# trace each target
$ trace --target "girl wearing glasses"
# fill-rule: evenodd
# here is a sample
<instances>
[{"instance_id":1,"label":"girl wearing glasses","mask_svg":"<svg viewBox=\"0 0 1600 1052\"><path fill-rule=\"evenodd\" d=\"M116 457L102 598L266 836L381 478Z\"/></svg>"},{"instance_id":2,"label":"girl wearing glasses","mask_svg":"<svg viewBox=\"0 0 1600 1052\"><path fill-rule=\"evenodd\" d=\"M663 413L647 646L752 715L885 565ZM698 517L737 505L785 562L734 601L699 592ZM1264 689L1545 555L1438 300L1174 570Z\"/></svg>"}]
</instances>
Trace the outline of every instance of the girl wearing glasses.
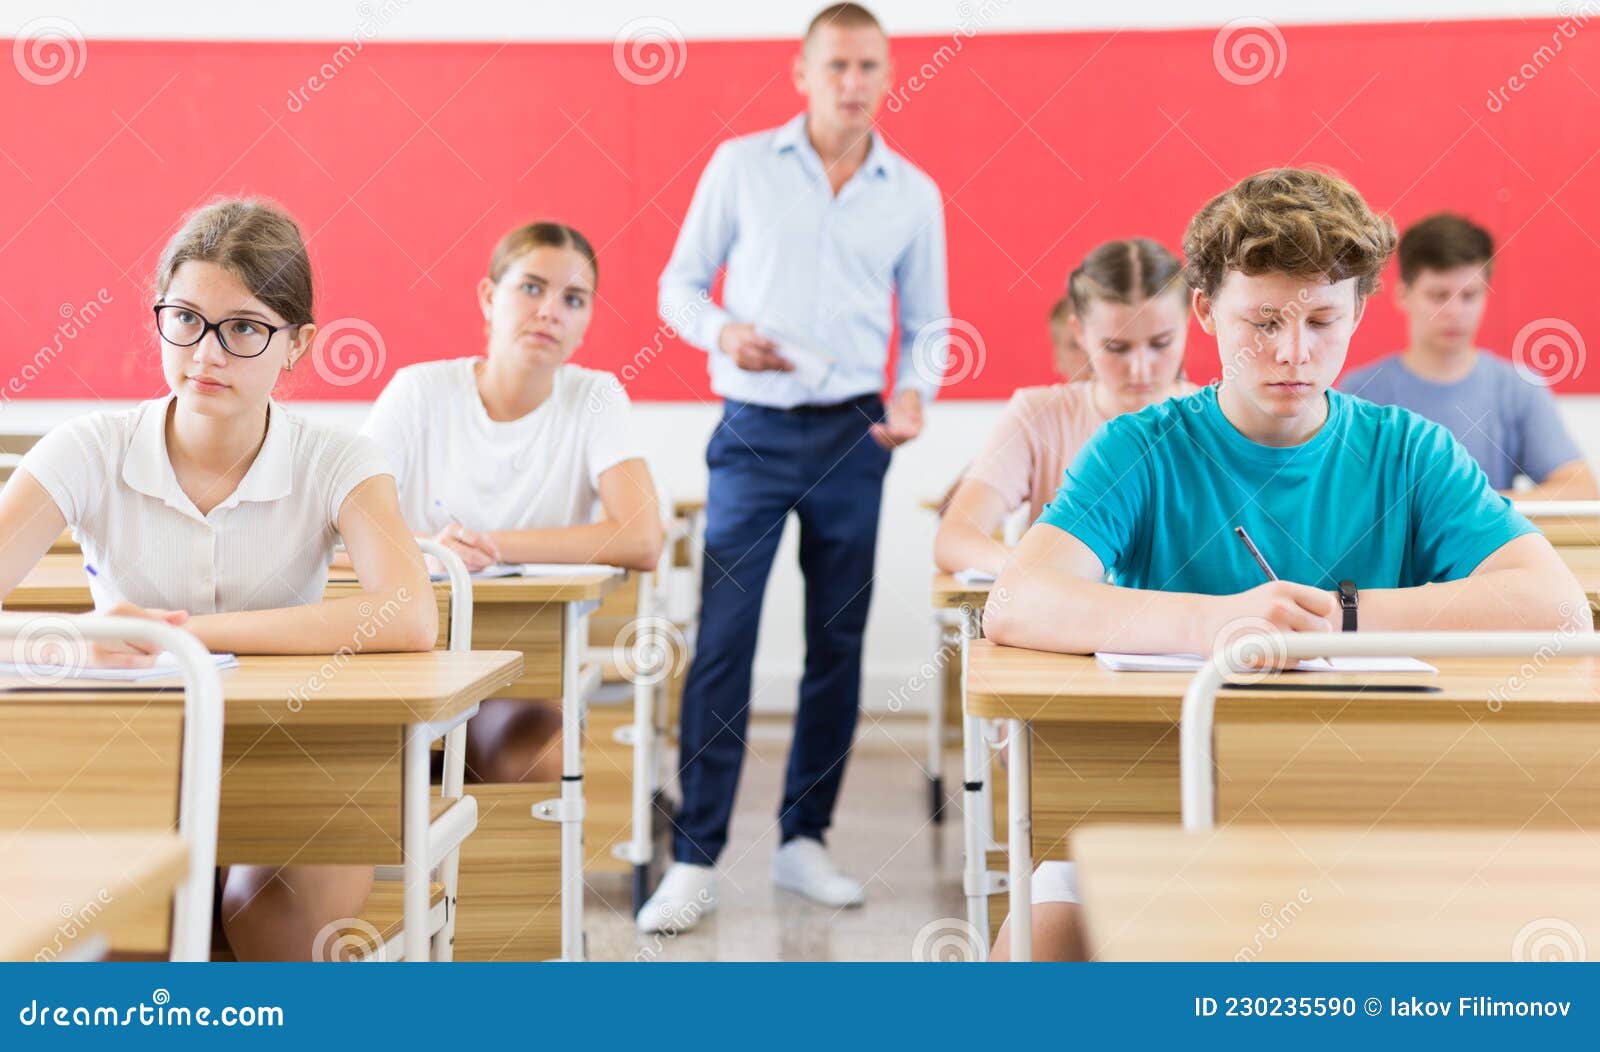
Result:
<instances>
[{"instance_id":1,"label":"girl wearing glasses","mask_svg":"<svg viewBox=\"0 0 1600 1052\"><path fill-rule=\"evenodd\" d=\"M363 431L378 441L396 467L402 510L411 529L454 548L474 572L497 562L601 563L641 570L654 570L664 542L656 490L640 448L631 436L628 397L612 374L567 364L582 342L593 315L598 269L592 245L577 231L560 223L536 222L511 231L498 242L475 294L486 332L485 355L423 363L399 370L377 400ZM552 703L492 698L468 724L467 772L484 782L555 781L560 777L560 710Z\"/></svg>"},{"instance_id":2,"label":"girl wearing glasses","mask_svg":"<svg viewBox=\"0 0 1600 1052\"><path fill-rule=\"evenodd\" d=\"M394 479L379 449L366 438L310 423L286 411L271 397L275 384L307 352L315 335L311 266L296 223L270 204L227 199L194 212L168 244L157 267L154 317L169 394L126 410L89 414L60 425L30 450L0 496L0 595L14 587L68 525L83 547L98 612L167 621L191 632L211 650L252 654L333 653L350 646L366 651L426 651L434 646L438 616L423 561L400 516ZM360 912L374 877L369 866L234 866L224 869L221 920L238 959L309 959L318 933L329 923ZM323 602L327 567L339 539L343 539L364 588L359 596ZM93 647L82 659L116 667L149 666L157 656L141 644ZM400 611L393 619L372 623L374 607Z\"/></svg>"}]
</instances>

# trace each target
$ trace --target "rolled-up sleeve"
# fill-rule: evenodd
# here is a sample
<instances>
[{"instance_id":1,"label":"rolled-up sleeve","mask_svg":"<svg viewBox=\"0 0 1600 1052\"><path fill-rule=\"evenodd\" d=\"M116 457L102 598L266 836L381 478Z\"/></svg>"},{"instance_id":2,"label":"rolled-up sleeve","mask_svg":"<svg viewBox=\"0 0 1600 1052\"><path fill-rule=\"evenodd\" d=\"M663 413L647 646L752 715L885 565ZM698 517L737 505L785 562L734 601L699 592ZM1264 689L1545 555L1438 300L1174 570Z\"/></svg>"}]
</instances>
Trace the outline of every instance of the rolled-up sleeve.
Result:
<instances>
[{"instance_id":1,"label":"rolled-up sleeve","mask_svg":"<svg viewBox=\"0 0 1600 1052\"><path fill-rule=\"evenodd\" d=\"M737 203L731 143L717 148L701 177L670 258L659 280L658 309L661 318L690 344L708 352L717 350L721 328L737 319L711 300L711 286L726 260L737 232Z\"/></svg>"},{"instance_id":2,"label":"rolled-up sleeve","mask_svg":"<svg viewBox=\"0 0 1600 1052\"><path fill-rule=\"evenodd\" d=\"M900 339L894 390L917 390L925 403L931 401L944 382L953 332L963 343L960 353L980 355L984 352L978 336L950 318L947 284L946 244L943 207L936 187L929 186L929 214L902 254L894 269L898 304Z\"/></svg>"}]
</instances>

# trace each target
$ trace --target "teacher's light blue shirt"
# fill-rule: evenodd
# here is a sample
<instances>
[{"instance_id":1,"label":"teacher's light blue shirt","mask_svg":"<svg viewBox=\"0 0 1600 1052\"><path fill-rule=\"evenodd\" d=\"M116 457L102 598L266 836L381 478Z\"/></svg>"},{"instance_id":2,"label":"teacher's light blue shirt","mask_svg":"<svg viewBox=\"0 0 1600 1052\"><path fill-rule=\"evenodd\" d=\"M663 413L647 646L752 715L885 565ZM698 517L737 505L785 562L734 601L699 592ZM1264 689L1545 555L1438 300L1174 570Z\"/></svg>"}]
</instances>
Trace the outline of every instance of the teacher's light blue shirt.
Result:
<instances>
[{"instance_id":1,"label":"teacher's light blue shirt","mask_svg":"<svg viewBox=\"0 0 1600 1052\"><path fill-rule=\"evenodd\" d=\"M718 147L701 178L659 288L660 316L693 345L707 351L713 391L724 398L778 408L832 404L882 390L891 334L897 320L899 328L895 390L914 389L931 401L943 373L949 326L942 200L929 176L889 149L875 133L863 165L834 196L823 163L807 137L804 112L778 128L731 140ZM792 373L742 371L717 347L720 330L731 322L753 323L833 359L832 368L817 386ZM711 300L710 288L721 268L727 268L720 305Z\"/></svg>"}]
</instances>

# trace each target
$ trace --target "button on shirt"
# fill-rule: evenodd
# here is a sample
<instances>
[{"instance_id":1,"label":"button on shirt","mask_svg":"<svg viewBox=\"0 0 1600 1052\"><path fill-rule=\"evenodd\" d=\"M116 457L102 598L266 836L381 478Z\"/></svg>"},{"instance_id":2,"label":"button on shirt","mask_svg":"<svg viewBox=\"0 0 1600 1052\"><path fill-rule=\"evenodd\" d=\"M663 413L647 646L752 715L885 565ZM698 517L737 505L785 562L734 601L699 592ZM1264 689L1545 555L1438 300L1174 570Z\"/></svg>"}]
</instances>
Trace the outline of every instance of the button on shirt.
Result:
<instances>
[{"instance_id":1,"label":"button on shirt","mask_svg":"<svg viewBox=\"0 0 1600 1052\"><path fill-rule=\"evenodd\" d=\"M724 398L776 408L833 404L882 390L898 295L899 350L894 388L918 390L926 401L934 396L943 372L949 325L942 202L933 180L873 136L865 162L834 196L825 168L806 134L805 113L777 128L722 143L703 173L670 260L660 279L660 316L691 344L708 352L712 389ZM718 349L721 328L733 322L751 323L834 361L819 385L793 373L745 371ZM710 301L711 284L724 264L727 268L721 306Z\"/></svg>"},{"instance_id":2,"label":"button on shirt","mask_svg":"<svg viewBox=\"0 0 1600 1052\"><path fill-rule=\"evenodd\" d=\"M89 583L97 609L122 601L201 614L282 608L321 601L337 534L337 518L347 495L372 475L392 473L378 447L364 436L310 423L269 402L267 432L261 449L234 492L203 516L178 484L166 447L165 426L172 395L123 411L87 414L56 427L28 452L21 464L50 494L82 547L86 562L98 570Z\"/></svg>"}]
</instances>

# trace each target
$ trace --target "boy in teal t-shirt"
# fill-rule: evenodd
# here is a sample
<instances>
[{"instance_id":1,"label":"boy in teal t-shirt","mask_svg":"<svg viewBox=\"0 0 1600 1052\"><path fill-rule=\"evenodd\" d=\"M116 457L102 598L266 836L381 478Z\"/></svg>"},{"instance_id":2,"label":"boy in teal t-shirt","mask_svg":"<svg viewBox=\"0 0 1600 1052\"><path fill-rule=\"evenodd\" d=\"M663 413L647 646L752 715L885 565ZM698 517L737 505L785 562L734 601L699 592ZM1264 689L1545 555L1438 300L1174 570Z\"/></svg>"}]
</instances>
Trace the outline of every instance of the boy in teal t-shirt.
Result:
<instances>
[{"instance_id":1,"label":"boy in teal t-shirt","mask_svg":"<svg viewBox=\"0 0 1600 1052\"><path fill-rule=\"evenodd\" d=\"M1403 409L1382 407L1330 389L1396 237L1391 222L1374 214L1353 187L1333 175L1282 168L1251 176L1209 202L1191 222L1183 243L1194 314L1218 343L1224 378L1211 388L1111 420L1084 446L1055 498L1015 549L995 583L984 618L985 634L1000 644L1076 653L1097 651L1206 653L1243 631L1324 632L1336 630L1593 630L1586 595L1547 541L1494 490L1472 457L1445 429ZM1081 958L1085 944L1071 863L1044 862L1034 876L1033 944L1038 959ZM1242 526L1279 579L1272 582L1237 533ZM1009 958L1009 930L1003 926L990 959Z\"/></svg>"},{"instance_id":2,"label":"boy in teal t-shirt","mask_svg":"<svg viewBox=\"0 0 1600 1052\"><path fill-rule=\"evenodd\" d=\"M1445 429L1405 410L1375 405L1330 389L1396 237L1390 220L1375 215L1354 188L1335 175L1281 168L1250 176L1206 205L1190 224L1183 246L1195 317L1218 341L1224 378L1212 388L1112 420L1080 452L1057 495L1009 559L991 594L984 630L996 642L1051 651L1209 652L1242 622L1289 631L1468 629L1553 630L1588 620L1588 604L1579 585L1543 537L1490 487L1481 469ZM1234 531L1242 525L1281 581L1270 581Z\"/></svg>"}]
</instances>

